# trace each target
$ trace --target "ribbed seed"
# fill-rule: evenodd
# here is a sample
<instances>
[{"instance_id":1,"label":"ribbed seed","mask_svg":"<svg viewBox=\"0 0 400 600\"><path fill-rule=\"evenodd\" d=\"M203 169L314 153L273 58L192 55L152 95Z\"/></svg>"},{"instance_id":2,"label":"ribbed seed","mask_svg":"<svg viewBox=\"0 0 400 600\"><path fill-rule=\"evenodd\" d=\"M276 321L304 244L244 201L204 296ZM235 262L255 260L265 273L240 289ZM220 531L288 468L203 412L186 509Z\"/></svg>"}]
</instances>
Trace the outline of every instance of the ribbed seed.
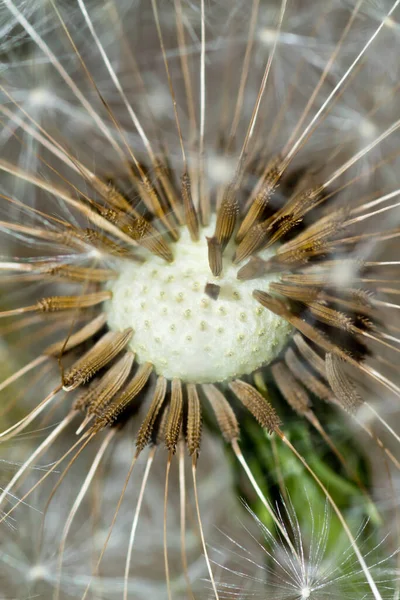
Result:
<instances>
[{"instance_id":1,"label":"ribbed seed","mask_svg":"<svg viewBox=\"0 0 400 600\"><path fill-rule=\"evenodd\" d=\"M320 248L326 244L329 239L340 231L344 223L347 212L342 209L329 214L308 227L301 233L292 240L281 246L278 250L278 254L284 254L287 252L294 252L300 250L309 252Z\"/></svg>"},{"instance_id":2,"label":"ribbed seed","mask_svg":"<svg viewBox=\"0 0 400 600\"><path fill-rule=\"evenodd\" d=\"M345 314L321 303L313 302L307 305L310 312L316 319L326 324L343 330L351 333L354 329L353 320Z\"/></svg>"},{"instance_id":3,"label":"ribbed seed","mask_svg":"<svg viewBox=\"0 0 400 600\"><path fill-rule=\"evenodd\" d=\"M167 448L170 452L175 453L178 440L182 424L183 412L183 400L182 385L180 379L174 378L171 384L171 397L165 433L165 443Z\"/></svg>"},{"instance_id":4,"label":"ribbed seed","mask_svg":"<svg viewBox=\"0 0 400 600\"><path fill-rule=\"evenodd\" d=\"M173 255L168 245L162 237L160 233L142 217L135 220L136 222L126 226L126 233L144 247L154 254L162 258L168 262L172 262L173 258Z\"/></svg>"},{"instance_id":5,"label":"ribbed seed","mask_svg":"<svg viewBox=\"0 0 400 600\"><path fill-rule=\"evenodd\" d=\"M155 437L154 444L158 446L164 443L165 441L166 429L168 420L169 408L167 405L161 406L161 417L159 421Z\"/></svg>"},{"instance_id":6,"label":"ribbed seed","mask_svg":"<svg viewBox=\"0 0 400 600\"><path fill-rule=\"evenodd\" d=\"M281 422L278 416L268 400L261 395L253 386L240 380L235 380L228 385L242 403L251 413L259 423L271 433L277 430Z\"/></svg>"},{"instance_id":7,"label":"ribbed seed","mask_svg":"<svg viewBox=\"0 0 400 600\"><path fill-rule=\"evenodd\" d=\"M113 294L109 291L105 291L96 293L78 296L57 296L44 298L37 302L35 306L36 310L43 312L53 312L57 311L91 307L111 298Z\"/></svg>"},{"instance_id":8,"label":"ribbed seed","mask_svg":"<svg viewBox=\"0 0 400 600\"><path fill-rule=\"evenodd\" d=\"M298 380L311 392L318 397L328 402L332 401L332 393L328 386L327 386L310 372L298 357L292 348L289 348L285 354L285 360L288 367L295 377Z\"/></svg>"},{"instance_id":9,"label":"ribbed seed","mask_svg":"<svg viewBox=\"0 0 400 600\"><path fill-rule=\"evenodd\" d=\"M227 189L222 200L217 216L217 221L214 236L221 247L223 252L231 237L235 228L237 218L239 210L237 199L236 196L237 190L234 182Z\"/></svg>"},{"instance_id":10,"label":"ribbed seed","mask_svg":"<svg viewBox=\"0 0 400 600\"><path fill-rule=\"evenodd\" d=\"M280 281L287 283L297 285L308 286L308 285L317 287L322 288L326 287L329 283L330 278L328 274L325 275L320 273L290 273L282 276Z\"/></svg>"},{"instance_id":11,"label":"ribbed seed","mask_svg":"<svg viewBox=\"0 0 400 600\"><path fill-rule=\"evenodd\" d=\"M195 384L187 384L188 406L187 425L187 429L186 433L189 455L198 454L200 449L202 426L202 419L200 401L198 395L197 389Z\"/></svg>"},{"instance_id":12,"label":"ribbed seed","mask_svg":"<svg viewBox=\"0 0 400 600\"><path fill-rule=\"evenodd\" d=\"M221 274L223 265L222 258L222 248L215 237L207 237L208 251L208 260L211 271L214 276L218 276Z\"/></svg>"},{"instance_id":13,"label":"ribbed seed","mask_svg":"<svg viewBox=\"0 0 400 600\"><path fill-rule=\"evenodd\" d=\"M237 248L235 258L235 263L238 263L246 259L262 247L266 240L269 226L269 220L255 225L247 232Z\"/></svg>"},{"instance_id":14,"label":"ribbed seed","mask_svg":"<svg viewBox=\"0 0 400 600\"><path fill-rule=\"evenodd\" d=\"M240 268L237 274L237 280L249 280L256 279L261 277L269 272L269 262L264 260L257 256L251 258L244 266Z\"/></svg>"},{"instance_id":15,"label":"ribbed seed","mask_svg":"<svg viewBox=\"0 0 400 600\"><path fill-rule=\"evenodd\" d=\"M133 329L127 329L122 332L108 332L82 357L64 374L63 383L64 390L69 391L73 390L93 377L96 372L107 364L119 354L125 348L133 334Z\"/></svg>"},{"instance_id":16,"label":"ribbed seed","mask_svg":"<svg viewBox=\"0 0 400 600\"><path fill-rule=\"evenodd\" d=\"M114 209L101 208L99 211L102 217L117 227L123 233L140 245L146 248L151 252L169 262L173 261L173 255L167 244L157 229L154 228L144 217L137 213L132 211L133 216Z\"/></svg>"},{"instance_id":17,"label":"ribbed seed","mask_svg":"<svg viewBox=\"0 0 400 600\"><path fill-rule=\"evenodd\" d=\"M270 290L289 298L306 303L314 301L318 296L320 292L320 288L316 287L308 286L302 286L301 284L295 285L289 285L284 283L272 282L269 286Z\"/></svg>"},{"instance_id":18,"label":"ribbed seed","mask_svg":"<svg viewBox=\"0 0 400 600\"><path fill-rule=\"evenodd\" d=\"M89 180L92 186L102 197L109 205L119 210L129 212L132 208L130 204L121 193L117 189L113 183L107 182L102 181L99 177L94 177Z\"/></svg>"},{"instance_id":19,"label":"ribbed seed","mask_svg":"<svg viewBox=\"0 0 400 600\"><path fill-rule=\"evenodd\" d=\"M281 162L281 157L276 157L270 161L264 174L262 186L256 196L239 229L237 236L237 241L241 241L250 228L260 219L271 197L275 190L282 172L280 168Z\"/></svg>"},{"instance_id":20,"label":"ribbed seed","mask_svg":"<svg viewBox=\"0 0 400 600\"><path fill-rule=\"evenodd\" d=\"M288 234L292 229L302 223L302 218L296 217L292 214L286 214L273 221L269 226L267 234L267 238L265 242L262 246L263 249L270 247L278 241L284 236Z\"/></svg>"},{"instance_id":21,"label":"ribbed seed","mask_svg":"<svg viewBox=\"0 0 400 600\"><path fill-rule=\"evenodd\" d=\"M96 420L94 427L96 429L100 429L108 425L112 425L132 401L141 391L147 382L152 372L153 368L152 363L145 363L139 367L136 373L131 380L122 391L103 412Z\"/></svg>"},{"instance_id":22,"label":"ribbed seed","mask_svg":"<svg viewBox=\"0 0 400 600\"><path fill-rule=\"evenodd\" d=\"M82 392L77 394L74 401L73 406L73 411L85 411L90 402L95 398L96 394L97 387L99 382L99 378L94 378L88 385L84 387Z\"/></svg>"},{"instance_id":23,"label":"ribbed seed","mask_svg":"<svg viewBox=\"0 0 400 600\"><path fill-rule=\"evenodd\" d=\"M326 370L325 363L324 359L319 356L310 346L306 341L300 334L296 333L293 338L294 341L299 351L305 360L310 364L313 369L326 379Z\"/></svg>"},{"instance_id":24,"label":"ribbed seed","mask_svg":"<svg viewBox=\"0 0 400 600\"><path fill-rule=\"evenodd\" d=\"M330 385L337 399L343 408L348 412L353 413L362 405L363 401L358 393L354 384L346 374L343 367L343 361L338 357L331 353L327 353L325 359L327 377Z\"/></svg>"},{"instance_id":25,"label":"ribbed seed","mask_svg":"<svg viewBox=\"0 0 400 600\"><path fill-rule=\"evenodd\" d=\"M67 279L67 280L79 282L106 282L109 280L117 277L118 273L110 269L98 269L82 267L76 267L68 265L56 265L41 271L48 275Z\"/></svg>"},{"instance_id":26,"label":"ribbed seed","mask_svg":"<svg viewBox=\"0 0 400 600\"><path fill-rule=\"evenodd\" d=\"M102 378L97 386L95 395L87 405L87 411L89 415L93 415L100 416L106 407L122 387L129 375L132 367L134 356L133 352L127 352Z\"/></svg>"},{"instance_id":27,"label":"ribbed seed","mask_svg":"<svg viewBox=\"0 0 400 600\"><path fill-rule=\"evenodd\" d=\"M88 389L78 396L73 405L74 410L87 411L89 415L95 413L94 409L98 406L105 406L108 401L104 403L102 399L107 398L111 400L123 384L129 374L133 361L133 354L129 352L124 355L118 362L105 373L102 378L96 378L89 384ZM119 386L118 383L120 379L121 372L126 374ZM115 382L118 386L112 394L111 392Z\"/></svg>"},{"instance_id":28,"label":"ribbed seed","mask_svg":"<svg viewBox=\"0 0 400 600\"><path fill-rule=\"evenodd\" d=\"M271 368L272 374L279 389L283 396L294 411L300 415L304 415L310 408L310 401L307 393L294 377L287 367L281 362L276 364Z\"/></svg>"},{"instance_id":29,"label":"ribbed seed","mask_svg":"<svg viewBox=\"0 0 400 600\"><path fill-rule=\"evenodd\" d=\"M167 216L163 207L161 203L158 195L156 190L149 180L146 177L143 181L142 189L151 203L152 211L160 220L165 226L175 241L179 240L179 235L177 231L176 226L175 219L171 218ZM160 176L160 180L162 179L162 175L158 166L158 175Z\"/></svg>"},{"instance_id":30,"label":"ribbed seed","mask_svg":"<svg viewBox=\"0 0 400 600\"><path fill-rule=\"evenodd\" d=\"M239 438L240 432L238 422L232 408L220 390L212 384L203 384L202 387L210 403L213 410L223 437L229 443L231 443Z\"/></svg>"},{"instance_id":31,"label":"ribbed seed","mask_svg":"<svg viewBox=\"0 0 400 600\"><path fill-rule=\"evenodd\" d=\"M252 226L259 220L268 204L270 198L275 187L268 182L261 190L257 195L242 222L237 235L237 241L240 242Z\"/></svg>"},{"instance_id":32,"label":"ribbed seed","mask_svg":"<svg viewBox=\"0 0 400 600\"><path fill-rule=\"evenodd\" d=\"M129 251L127 249L115 242L110 238L98 231L90 228L87 228L79 232L79 238L86 243L101 251L117 256L121 256L126 255Z\"/></svg>"},{"instance_id":33,"label":"ribbed seed","mask_svg":"<svg viewBox=\"0 0 400 600\"><path fill-rule=\"evenodd\" d=\"M126 225L123 230L140 244L151 252L169 262L173 261L173 255L168 245L162 237L158 230L153 227L144 217L138 216L135 220Z\"/></svg>"},{"instance_id":34,"label":"ribbed seed","mask_svg":"<svg viewBox=\"0 0 400 600\"><path fill-rule=\"evenodd\" d=\"M340 357L347 360L353 364L357 364L356 361L351 360L350 355L343 349L333 342L319 330L309 323L291 312L289 308L280 300L271 296L266 292L255 290L253 295L262 305L278 315L284 318L297 329L302 334L327 352L331 352Z\"/></svg>"},{"instance_id":35,"label":"ribbed seed","mask_svg":"<svg viewBox=\"0 0 400 600\"><path fill-rule=\"evenodd\" d=\"M167 381L164 377L160 376L157 380L156 386L150 406L138 432L136 442L136 447L140 453L150 441L152 435L155 422L166 397Z\"/></svg>"},{"instance_id":36,"label":"ribbed seed","mask_svg":"<svg viewBox=\"0 0 400 600\"><path fill-rule=\"evenodd\" d=\"M272 296L266 292L259 290L254 290L252 294L255 299L263 306L268 309L273 311L276 314L285 318L292 316L289 309L284 302L279 299Z\"/></svg>"}]
</instances>

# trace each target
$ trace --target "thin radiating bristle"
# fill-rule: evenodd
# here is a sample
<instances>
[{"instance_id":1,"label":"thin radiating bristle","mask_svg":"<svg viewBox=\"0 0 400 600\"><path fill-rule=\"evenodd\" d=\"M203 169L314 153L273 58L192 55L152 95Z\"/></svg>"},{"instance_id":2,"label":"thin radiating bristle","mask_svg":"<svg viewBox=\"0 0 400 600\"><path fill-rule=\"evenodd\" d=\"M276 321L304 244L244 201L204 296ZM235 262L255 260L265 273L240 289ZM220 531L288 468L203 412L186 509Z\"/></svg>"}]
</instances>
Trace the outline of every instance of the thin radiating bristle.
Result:
<instances>
[{"instance_id":1,"label":"thin radiating bristle","mask_svg":"<svg viewBox=\"0 0 400 600\"><path fill-rule=\"evenodd\" d=\"M361 513L369 518L368 533L385 522L389 499L372 492L366 458L348 421L368 436L375 463L380 452L389 467L400 468L395 445L400 442L392 414L400 393L396 368L400 347L397 216L400 204L396 173L399 165L398 49L400 0L390 0L387 7L359 0L349 4L252 0L248 3L171 0L141 3L83 0L74 2L2 0L0 11L2 71L0 107L1 300L0 331L5 341L1 382L4 458L12 444L16 454L8 466L16 471L0 492L1 522L16 526L44 488L48 494L33 551L1 542L7 598L39 594L58 600L66 594L86 600L92 597L192 599L255 596L249 577L238 591L220 584L225 572L216 568L213 517L218 513L219 487L224 478L276 527L268 557L275 573L262 585L276 584L271 596L311 598L325 593L325 581L314 587L301 542L302 522L281 511L291 498L304 505L303 487L315 499L325 498L336 517L330 548L339 525L350 543L364 584L360 597L386 598L363 553L364 530L355 536ZM241 469L240 475L217 471L212 436L216 430ZM60 529L55 552L44 535L54 514L53 539ZM390 505L396 517L395 481L389 473ZM150 564L150 539L155 548L161 537L157 566ZM280 577L278 549L289 561ZM253 567L265 561L262 554L244 561ZM74 534L86 536L84 544L71 545ZM10 588L6 571L16 569L16 577ZM293 566L301 564L301 576L292 578ZM162 470L157 494L150 489ZM310 551L322 555L323 540ZM221 511L233 519L228 502ZM281 586L290 578L290 594ZM37 564L26 567L32 554ZM208 471L211 484L202 486Z\"/></svg>"}]
</instances>

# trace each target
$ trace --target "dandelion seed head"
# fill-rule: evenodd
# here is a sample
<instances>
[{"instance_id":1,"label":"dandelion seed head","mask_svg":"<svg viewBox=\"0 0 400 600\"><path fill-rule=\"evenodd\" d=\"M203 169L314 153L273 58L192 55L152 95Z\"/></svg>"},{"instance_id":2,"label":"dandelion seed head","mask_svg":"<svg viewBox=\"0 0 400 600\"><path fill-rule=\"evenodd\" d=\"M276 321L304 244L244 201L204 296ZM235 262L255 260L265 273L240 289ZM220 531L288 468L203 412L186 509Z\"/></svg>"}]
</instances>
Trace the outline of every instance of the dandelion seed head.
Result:
<instances>
[{"instance_id":1,"label":"dandelion seed head","mask_svg":"<svg viewBox=\"0 0 400 600\"><path fill-rule=\"evenodd\" d=\"M111 329L119 331L128 326L135 330L129 346L136 354L139 363L152 362L157 373L171 379L177 377L187 382L204 383L221 381L251 373L262 365L271 362L283 347L292 328L285 320L267 310L262 310L251 294L253 287L252 282L237 280L238 266L232 263L233 247L226 249L222 276L212 277L208 263L206 238L213 234L215 223L215 219L209 226L202 229L199 242L192 242L188 230L182 230L180 239L174 246L174 261L169 265L157 257L149 257L141 264L122 263L118 278L109 285L114 297L107 308L108 322ZM218 300L214 301L205 294L204 290L207 283L219 284L220 290ZM273 277L264 277L260 285L267 292L269 282L277 279ZM273 249L261 253L265 259L274 254Z\"/></svg>"},{"instance_id":2,"label":"dandelion seed head","mask_svg":"<svg viewBox=\"0 0 400 600\"><path fill-rule=\"evenodd\" d=\"M205 555L208 571L207 542L186 534L196 512L201 537L216 516L217 506L203 509L204 478L197 494L197 462L210 467L212 494L221 482L209 437L202 433L202 422L215 421L284 540L268 535L267 559L275 565L275 579L263 568L256 597L276 600L339 597L341 581L325 556L327 531L310 548L302 544L300 526L288 515L295 536L287 535L288 522L272 513L270 493L285 477L302 480L313 448L314 435L320 434L347 478L331 487L329 458L320 467L322 491L353 498L352 487L365 488L351 457L335 445L329 422L334 409L356 410L364 399L351 377L363 375L399 397L400 390L391 374L398 354L386 361L380 350L398 351L398 288L393 287L381 257L392 238L398 198L398 80L396 3L386 21L381 4L367 1L321 3L257 0L250 3L171 1L38 1L32 9L25 0L3 0L0 16L9 12L11 21L0 32L21 41L10 39L2 95L2 229L13 242L0 264L1 282L14 287L2 300L2 328L31 361L0 384L2 391L23 380L26 389L11 407L4 438L20 439L31 427L44 428L55 422L2 491L2 520L24 510L35 487L22 485L31 469L53 450L57 458L36 483L51 485L45 521L60 538L52 555L35 550L26 557L24 577L50 585L64 586L66 573L83 574L75 595L97 594L109 572L109 597L141 586L141 569L155 543L163 547L157 573L150 567L153 588L145 597L173 597L168 583L178 571L168 549L182 545L182 569L196 582L196 568L185 568L185 540L191 563ZM291 436L287 402L301 418L296 424L310 439L309 450L300 449L300 435ZM359 424L374 439L376 415L366 403ZM73 495L65 514L53 500L58 484ZM236 409L246 408L263 428L246 444L251 427ZM381 599L361 553L356 555L375 600ZM55 384L46 397L42 367L56 374ZM246 465L246 450L256 458L260 443L264 464ZM150 488L151 475L161 465L161 489ZM381 316L381 305L393 311L392 330ZM184 473L187 450L191 458L190 487ZM169 512L178 495L182 504L179 515ZM341 522L355 551L354 538L343 517ZM83 538L80 550L72 542L75 531ZM280 443L290 455L278 462ZM59 451L64 435L67 452Z\"/></svg>"}]
</instances>

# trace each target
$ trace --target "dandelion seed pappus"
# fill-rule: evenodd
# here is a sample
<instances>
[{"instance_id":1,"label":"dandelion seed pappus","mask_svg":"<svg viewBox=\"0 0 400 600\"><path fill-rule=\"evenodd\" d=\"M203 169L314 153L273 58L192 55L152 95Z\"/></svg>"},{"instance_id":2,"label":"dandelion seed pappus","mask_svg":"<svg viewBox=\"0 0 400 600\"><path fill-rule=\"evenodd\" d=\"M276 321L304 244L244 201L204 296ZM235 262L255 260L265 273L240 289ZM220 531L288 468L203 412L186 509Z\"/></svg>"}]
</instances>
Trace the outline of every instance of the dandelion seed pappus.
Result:
<instances>
[{"instance_id":1,"label":"dandelion seed pappus","mask_svg":"<svg viewBox=\"0 0 400 600\"><path fill-rule=\"evenodd\" d=\"M0 288L1 375L0 492L0 591L6 598L89 599L328 598L400 598L397 546L400 538L398 429L399 277L399 172L400 0L300 0L100 0L2 0L0 4ZM344 536L358 578L356 587L341 571L347 561L337 551L328 569L322 562ZM239 540L233 553L223 548L227 524L229 541L235 540L243 518L256 544L251 554ZM309 508L324 515L319 541L306 536ZM252 518L236 500L240 494L251 508ZM310 573L308 563L316 558L318 569ZM244 566L257 567L250 577Z\"/></svg>"},{"instance_id":2,"label":"dandelion seed pappus","mask_svg":"<svg viewBox=\"0 0 400 600\"><path fill-rule=\"evenodd\" d=\"M320 512L310 503L304 515L306 519L301 525L289 497L287 501L282 498L282 511L279 517L283 529L293 534L294 544L293 549L288 549L283 539L274 535L258 518L252 511L248 509L259 528L261 535L261 542L265 560L261 562L254 562L254 546L261 543L249 532L245 547L227 534L227 539L234 562L228 567L219 562L219 566L226 572L226 578L220 585L220 593L223 598L257 599L266 598L306 600L311 597L320 600L332 598L360 599L368 596L365 582L351 546L347 546L345 538L340 540L334 549L329 548L329 533L331 525L331 513L328 505L322 506ZM375 578L384 588L384 597L391 598L396 597L396 586L392 586L390 576L394 574L390 567L390 555L384 560L377 559L379 545L368 548L368 559L369 567ZM252 583L246 588L241 582L246 579ZM360 529L359 538L363 535Z\"/></svg>"}]
</instances>

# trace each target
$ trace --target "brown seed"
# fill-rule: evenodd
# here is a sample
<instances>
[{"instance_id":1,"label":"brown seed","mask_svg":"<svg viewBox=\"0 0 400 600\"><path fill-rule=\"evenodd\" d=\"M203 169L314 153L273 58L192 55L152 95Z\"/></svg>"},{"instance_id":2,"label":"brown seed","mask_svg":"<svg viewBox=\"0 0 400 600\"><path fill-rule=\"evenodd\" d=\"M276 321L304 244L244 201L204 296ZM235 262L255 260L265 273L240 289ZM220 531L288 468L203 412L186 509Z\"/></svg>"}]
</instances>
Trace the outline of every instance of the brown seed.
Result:
<instances>
[{"instance_id":1,"label":"brown seed","mask_svg":"<svg viewBox=\"0 0 400 600\"><path fill-rule=\"evenodd\" d=\"M165 442L165 437L169 411L169 407L166 405L161 407L161 417L158 424L156 432L154 444L158 446Z\"/></svg>"},{"instance_id":2,"label":"brown seed","mask_svg":"<svg viewBox=\"0 0 400 600\"><path fill-rule=\"evenodd\" d=\"M138 432L136 442L136 447L140 453L150 441L155 423L158 415L163 405L166 396L167 384L167 380L160 375L157 380L156 386L150 406Z\"/></svg>"},{"instance_id":3,"label":"brown seed","mask_svg":"<svg viewBox=\"0 0 400 600\"><path fill-rule=\"evenodd\" d=\"M140 366L131 380L122 391L103 412L96 420L94 427L100 429L115 422L120 415L125 411L127 407L132 401L141 391L147 382L153 370L153 365L150 363L145 363Z\"/></svg>"},{"instance_id":4,"label":"brown seed","mask_svg":"<svg viewBox=\"0 0 400 600\"><path fill-rule=\"evenodd\" d=\"M199 453L201 440L202 422L201 408L197 390L195 384L187 384L188 405L187 426L187 430L186 434L189 453L191 455Z\"/></svg>"},{"instance_id":5,"label":"brown seed","mask_svg":"<svg viewBox=\"0 0 400 600\"><path fill-rule=\"evenodd\" d=\"M284 236L288 234L292 229L302 223L302 218L294 216L293 214L285 214L276 219L273 220L268 229L268 236L266 242L262 245L262 249L270 247L278 241Z\"/></svg>"},{"instance_id":6,"label":"brown seed","mask_svg":"<svg viewBox=\"0 0 400 600\"><path fill-rule=\"evenodd\" d=\"M248 280L255 279L261 277L269 272L269 262L256 256L251 258L244 266L240 268L237 274L237 280Z\"/></svg>"},{"instance_id":7,"label":"brown seed","mask_svg":"<svg viewBox=\"0 0 400 600\"><path fill-rule=\"evenodd\" d=\"M116 186L112 182L108 182L102 181L99 177L93 176L95 177L90 178L90 183L95 191L96 190L109 205L119 210L122 210L128 212L131 210L131 206L121 193L117 190Z\"/></svg>"},{"instance_id":8,"label":"brown seed","mask_svg":"<svg viewBox=\"0 0 400 600\"><path fill-rule=\"evenodd\" d=\"M81 239L88 244L99 250L116 256L125 255L128 253L128 250L103 234L96 230L87 228L78 233L80 239Z\"/></svg>"},{"instance_id":9,"label":"brown seed","mask_svg":"<svg viewBox=\"0 0 400 600\"><path fill-rule=\"evenodd\" d=\"M133 239L152 253L162 258L168 262L172 262L173 258L172 252L158 230L153 227L148 221L142 217L138 217L134 220L132 220L127 224L120 228L125 233L126 233Z\"/></svg>"},{"instance_id":10,"label":"brown seed","mask_svg":"<svg viewBox=\"0 0 400 600\"><path fill-rule=\"evenodd\" d=\"M222 258L222 249L216 238L217 237L207 237L208 251L208 260L211 271L214 276L218 276L221 274L223 265Z\"/></svg>"},{"instance_id":11,"label":"brown seed","mask_svg":"<svg viewBox=\"0 0 400 600\"><path fill-rule=\"evenodd\" d=\"M274 365L271 370L276 383L283 396L291 407L297 414L302 415L306 414L309 410L311 404L308 395L304 389L295 378L283 362L281 362Z\"/></svg>"},{"instance_id":12,"label":"brown seed","mask_svg":"<svg viewBox=\"0 0 400 600\"><path fill-rule=\"evenodd\" d=\"M266 292L259 290L254 290L252 294L255 299L262 305L266 308L273 311L276 314L285 318L287 318L291 315L289 307L281 300L272 296Z\"/></svg>"},{"instance_id":13,"label":"brown seed","mask_svg":"<svg viewBox=\"0 0 400 600\"><path fill-rule=\"evenodd\" d=\"M326 379L326 372L325 363L324 359L319 356L310 346L306 341L300 334L296 333L293 338L299 351L305 360L311 365L313 369Z\"/></svg>"},{"instance_id":14,"label":"brown seed","mask_svg":"<svg viewBox=\"0 0 400 600\"><path fill-rule=\"evenodd\" d=\"M253 386L240 380L235 380L228 385L243 404L252 414L260 424L261 426L265 428L271 433L277 430L281 423L279 418L275 411L267 399L262 396Z\"/></svg>"},{"instance_id":15,"label":"brown seed","mask_svg":"<svg viewBox=\"0 0 400 600\"><path fill-rule=\"evenodd\" d=\"M331 326L341 329L345 331L350 332L354 331L354 327L352 319L344 313L331 308L330 307L318 302L312 302L307 305L308 309L313 316L318 320Z\"/></svg>"},{"instance_id":16,"label":"brown seed","mask_svg":"<svg viewBox=\"0 0 400 600\"><path fill-rule=\"evenodd\" d=\"M338 346L319 330L312 325L295 314L291 312L290 308L282 301L269 295L268 293L258 290L253 291L253 296L264 306L276 314L284 318L306 337L328 352L332 352L337 355L354 363L346 352Z\"/></svg>"},{"instance_id":17,"label":"brown seed","mask_svg":"<svg viewBox=\"0 0 400 600\"><path fill-rule=\"evenodd\" d=\"M240 433L237 419L232 408L220 390L212 384L203 384L202 387L210 403L213 410L222 434L226 442L231 443L239 438Z\"/></svg>"},{"instance_id":18,"label":"brown seed","mask_svg":"<svg viewBox=\"0 0 400 600\"><path fill-rule=\"evenodd\" d=\"M238 263L244 260L260 249L267 239L267 234L269 226L269 219L252 227L246 234L240 243L236 251L235 259L234 263Z\"/></svg>"},{"instance_id":19,"label":"brown seed","mask_svg":"<svg viewBox=\"0 0 400 600\"><path fill-rule=\"evenodd\" d=\"M267 165L262 176L262 183L256 196L239 229L237 236L237 241L240 242L249 230L261 217L269 201L277 186L282 173L281 164L282 166L282 158L279 156L273 158Z\"/></svg>"},{"instance_id":20,"label":"brown seed","mask_svg":"<svg viewBox=\"0 0 400 600\"><path fill-rule=\"evenodd\" d=\"M173 214L167 206L164 207L158 193L153 185L145 174L141 172L140 182L137 186L139 192L144 202L150 209L153 214L157 216L167 229L175 241L180 238L177 231L175 219L173 218ZM157 174L164 187L165 178L164 174L160 168L160 164L156 165ZM160 194L161 197L161 190L159 190ZM167 212L170 214L167 216Z\"/></svg>"},{"instance_id":21,"label":"brown seed","mask_svg":"<svg viewBox=\"0 0 400 600\"><path fill-rule=\"evenodd\" d=\"M284 283L272 282L269 286L270 290L289 298L306 303L314 301L318 296L321 290L317 287L307 286L302 286L301 284L295 285L289 285Z\"/></svg>"},{"instance_id":22,"label":"brown seed","mask_svg":"<svg viewBox=\"0 0 400 600\"><path fill-rule=\"evenodd\" d=\"M243 220L238 232L237 241L241 241L249 229L259 220L268 204L270 198L274 190L275 185L271 182L267 182L262 188L255 198L249 210Z\"/></svg>"},{"instance_id":23,"label":"brown seed","mask_svg":"<svg viewBox=\"0 0 400 600\"><path fill-rule=\"evenodd\" d=\"M133 329L127 329L122 332L108 332L85 354L64 374L63 381L63 387L65 391L70 391L75 389L80 385L92 378L95 373L106 365L122 351L128 343L133 333Z\"/></svg>"},{"instance_id":24,"label":"brown seed","mask_svg":"<svg viewBox=\"0 0 400 600\"><path fill-rule=\"evenodd\" d=\"M239 209L236 196L237 190L235 183L232 183L226 190L217 215L217 221L214 235L223 252L233 233L235 227Z\"/></svg>"},{"instance_id":25,"label":"brown seed","mask_svg":"<svg viewBox=\"0 0 400 600\"><path fill-rule=\"evenodd\" d=\"M87 406L88 415L92 415L101 416L101 415L106 407L121 388L130 374L134 358L134 354L132 352L128 352L113 366L112 366L102 378L96 387L96 390Z\"/></svg>"},{"instance_id":26,"label":"brown seed","mask_svg":"<svg viewBox=\"0 0 400 600\"><path fill-rule=\"evenodd\" d=\"M299 251L304 252L320 251L332 237L338 233L342 227L347 213L344 209L340 209L318 220L313 224L308 227L301 233L292 240L281 246L278 250L278 254L282 254Z\"/></svg>"},{"instance_id":27,"label":"brown seed","mask_svg":"<svg viewBox=\"0 0 400 600\"><path fill-rule=\"evenodd\" d=\"M285 354L285 360L288 367L296 379L303 384L305 388L306 388L318 397L328 402L332 402L333 398L333 395L329 387L312 374L299 358L291 347L289 348Z\"/></svg>"},{"instance_id":28,"label":"brown seed","mask_svg":"<svg viewBox=\"0 0 400 600\"><path fill-rule=\"evenodd\" d=\"M331 353L327 353L325 358L327 377L330 385L336 397L344 409L350 413L353 413L362 405L363 401L358 392L354 384L350 379L345 372L343 360Z\"/></svg>"},{"instance_id":29,"label":"brown seed","mask_svg":"<svg viewBox=\"0 0 400 600\"><path fill-rule=\"evenodd\" d=\"M319 184L318 186L314 186L294 194L294 195L284 207L281 214L291 214L295 217L301 217L303 216L318 204L321 198L321 193L323 189Z\"/></svg>"},{"instance_id":30,"label":"brown seed","mask_svg":"<svg viewBox=\"0 0 400 600\"><path fill-rule=\"evenodd\" d=\"M98 269L81 267L77 267L69 265L58 265L49 267L42 271L42 273L47 274L51 276L63 278L71 281L82 282L92 282L97 283L106 282L117 277L118 273L110 269Z\"/></svg>"},{"instance_id":31,"label":"brown seed","mask_svg":"<svg viewBox=\"0 0 400 600\"><path fill-rule=\"evenodd\" d=\"M308 285L323 288L329 284L329 275L325 274L317 273L318 274L310 273L303 272L299 274L297 273L291 273L285 274L281 277L281 281L283 282L297 285L308 286Z\"/></svg>"},{"instance_id":32,"label":"brown seed","mask_svg":"<svg viewBox=\"0 0 400 600\"><path fill-rule=\"evenodd\" d=\"M73 406L73 410L78 411L86 411L86 409L89 404L96 395L96 391L99 381L97 378L94 378L87 387L83 388L84 391L77 395L74 401Z\"/></svg>"},{"instance_id":33,"label":"brown seed","mask_svg":"<svg viewBox=\"0 0 400 600\"><path fill-rule=\"evenodd\" d=\"M167 244L157 229L142 216L138 213L132 210L130 215L114 209L100 208L99 210L101 216L114 225L124 234L137 243L168 262L172 262L173 255Z\"/></svg>"},{"instance_id":34,"label":"brown seed","mask_svg":"<svg viewBox=\"0 0 400 600\"><path fill-rule=\"evenodd\" d=\"M96 293L78 296L59 296L43 298L35 304L36 310L43 312L52 312L66 310L85 308L97 305L106 300L110 299L113 294L109 291L104 291Z\"/></svg>"},{"instance_id":35,"label":"brown seed","mask_svg":"<svg viewBox=\"0 0 400 600\"><path fill-rule=\"evenodd\" d=\"M174 378L171 384L171 397L165 433L165 443L167 448L170 452L175 453L182 424L183 412L183 400L182 385L180 379Z\"/></svg>"}]
</instances>

